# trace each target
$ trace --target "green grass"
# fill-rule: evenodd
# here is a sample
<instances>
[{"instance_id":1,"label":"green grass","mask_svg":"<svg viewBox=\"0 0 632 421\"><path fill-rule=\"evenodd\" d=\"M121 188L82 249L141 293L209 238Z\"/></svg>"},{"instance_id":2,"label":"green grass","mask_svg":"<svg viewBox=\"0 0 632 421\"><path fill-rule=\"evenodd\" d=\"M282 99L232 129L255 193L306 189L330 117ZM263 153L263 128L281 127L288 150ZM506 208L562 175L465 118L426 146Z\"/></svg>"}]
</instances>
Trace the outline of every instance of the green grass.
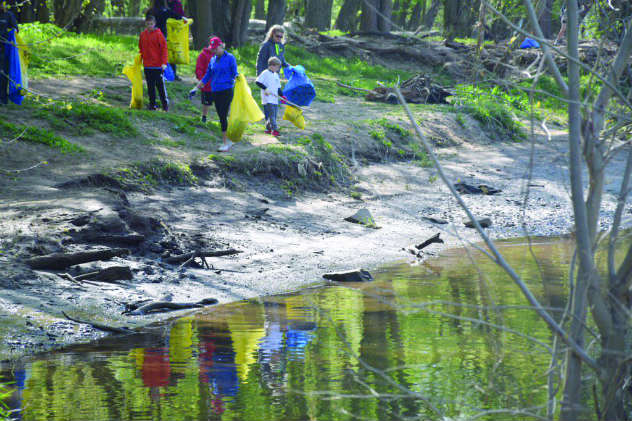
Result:
<instances>
[{"instance_id":1,"label":"green grass","mask_svg":"<svg viewBox=\"0 0 632 421\"><path fill-rule=\"evenodd\" d=\"M0 127L3 134L2 140L6 141L20 136L20 140L44 144L60 151L63 153L76 153L85 151L82 147L69 142L65 139L56 134L51 131L32 126L17 125L0 119Z\"/></svg>"},{"instance_id":2,"label":"green grass","mask_svg":"<svg viewBox=\"0 0 632 421\"><path fill-rule=\"evenodd\" d=\"M109 175L118 181L129 190L149 191L157 186L162 185L191 186L197 184L197 179L188 165L180 162L167 161L160 159L152 159L145 162L137 162L133 164L128 168L120 168L112 171Z\"/></svg>"},{"instance_id":3,"label":"green grass","mask_svg":"<svg viewBox=\"0 0 632 421\"><path fill-rule=\"evenodd\" d=\"M497 86L490 89L482 88L470 85L458 85L455 100L458 110L462 111L469 114L483 125L484 128L490 131L498 132L503 136L518 141L524 139L526 135L523 129L523 125L517 118L516 111L526 112L528 108L528 101L526 97L520 93L513 96L511 92L507 93Z\"/></svg>"},{"instance_id":4,"label":"green grass","mask_svg":"<svg viewBox=\"0 0 632 421\"><path fill-rule=\"evenodd\" d=\"M39 78L56 77L68 75L79 75L105 77L118 75L124 63L132 61L138 52L138 37L130 36L79 34L64 31L52 24L30 23L20 25L20 33L25 41L30 45L30 54L29 75L33 78Z\"/></svg>"},{"instance_id":5,"label":"green grass","mask_svg":"<svg viewBox=\"0 0 632 421\"><path fill-rule=\"evenodd\" d=\"M33 100L29 98L24 103L24 107L32 109L34 116L48 122L54 130L67 132L77 135L89 135L96 131L110 134L120 137L130 137L138 135L138 131L129 118L129 112L122 109L99 104L91 104L74 101Z\"/></svg>"}]
</instances>

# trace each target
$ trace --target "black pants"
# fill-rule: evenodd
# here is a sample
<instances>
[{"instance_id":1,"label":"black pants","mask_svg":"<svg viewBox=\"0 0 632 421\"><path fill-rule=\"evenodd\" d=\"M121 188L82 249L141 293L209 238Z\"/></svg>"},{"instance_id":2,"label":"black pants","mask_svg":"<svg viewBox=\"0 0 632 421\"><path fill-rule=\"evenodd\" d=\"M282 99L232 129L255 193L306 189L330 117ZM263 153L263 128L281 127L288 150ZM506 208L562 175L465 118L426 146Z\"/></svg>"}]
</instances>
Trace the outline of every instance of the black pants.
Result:
<instances>
[{"instance_id":1,"label":"black pants","mask_svg":"<svg viewBox=\"0 0 632 421\"><path fill-rule=\"evenodd\" d=\"M168 100L165 86L162 75L162 69L146 68L144 70L148 89L149 101L149 108L154 109L156 105L156 99L155 90L158 89L158 93L164 110L168 110Z\"/></svg>"},{"instance_id":2,"label":"black pants","mask_svg":"<svg viewBox=\"0 0 632 421\"><path fill-rule=\"evenodd\" d=\"M9 67L9 61L5 57L5 48L4 44L0 43L0 104L8 104Z\"/></svg>"},{"instance_id":3,"label":"black pants","mask_svg":"<svg viewBox=\"0 0 632 421\"><path fill-rule=\"evenodd\" d=\"M213 91L213 101L215 102L215 106L220 122L222 132L226 132L228 125L228 115L230 107L233 97L233 88L225 90L219 91Z\"/></svg>"}]
</instances>

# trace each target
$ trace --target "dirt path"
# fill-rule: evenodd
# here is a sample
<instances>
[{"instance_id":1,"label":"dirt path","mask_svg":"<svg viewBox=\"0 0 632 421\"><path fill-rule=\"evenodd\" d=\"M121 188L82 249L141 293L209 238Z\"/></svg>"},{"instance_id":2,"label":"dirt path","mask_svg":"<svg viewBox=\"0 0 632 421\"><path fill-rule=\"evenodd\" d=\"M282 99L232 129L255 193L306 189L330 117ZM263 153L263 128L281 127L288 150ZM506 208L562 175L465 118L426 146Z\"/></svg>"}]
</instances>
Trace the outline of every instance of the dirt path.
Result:
<instances>
[{"instance_id":1,"label":"dirt path","mask_svg":"<svg viewBox=\"0 0 632 421\"><path fill-rule=\"evenodd\" d=\"M341 193L320 194L309 193L288 199L271 194L264 180L243 190L225 188L226 179L210 178L197 187L160 190L148 195L134 193L122 198L118 192L100 188L58 189L55 185L98 167L99 156L86 162L58 159L4 186L4 198L0 204L0 265L3 269L0 300L0 334L6 346L0 349L0 359L14 358L75 342L92 340L105 333L64 319L61 309L80 318L121 326L136 327L185 313L179 312L139 316L122 315L125 305L138 300L189 302L208 297L217 298L220 303L299 289L320 282L325 272L362 267L372 270L392 260L419 261L405 249L441 231L446 244L429 246L426 256L433 256L445 248L459 247L478 239L474 231L463 226L464 215L441 181L436 179L436 170L403 163L372 164L353 168L362 201ZM446 121L442 113L426 113L424 130L450 138L450 145L437 150L451 179L476 185L485 184L503 190L497 195L467 195L463 197L477 216L491 218L493 225L486 230L493 238L566 234L572 229L564 134L556 131L551 141L539 136L534 146L534 165L529 179L530 143L495 143L473 128L469 133ZM199 245L242 250L239 255L207 259L213 269L170 266L148 248L132 256L112 260L116 264L130 266L135 279L115 284L76 284L50 271L31 271L24 263L24 256L73 247L72 236L79 216L104 224L132 223L128 210L160 220L169 237L182 248ZM337 104L314 103L311 118L312 129L353 142L353 134L341 121L381 117L383 109L355 98L341 98ZM613 161L605 195L603 220L611 219L616 202L615 196L624 164L619 155ZM370 210L381 229L373 229L343 221L361 207ZM237 145L236 151L276 140L256 134L249 145ZM114 264L108 263L80 265L83 272ZM447 220L450 224L436 225L422 218L433 217ZM147 233L164 228L147 226ZM524 202L528 185L528 202Z\"/></svg>"}]
</instances>

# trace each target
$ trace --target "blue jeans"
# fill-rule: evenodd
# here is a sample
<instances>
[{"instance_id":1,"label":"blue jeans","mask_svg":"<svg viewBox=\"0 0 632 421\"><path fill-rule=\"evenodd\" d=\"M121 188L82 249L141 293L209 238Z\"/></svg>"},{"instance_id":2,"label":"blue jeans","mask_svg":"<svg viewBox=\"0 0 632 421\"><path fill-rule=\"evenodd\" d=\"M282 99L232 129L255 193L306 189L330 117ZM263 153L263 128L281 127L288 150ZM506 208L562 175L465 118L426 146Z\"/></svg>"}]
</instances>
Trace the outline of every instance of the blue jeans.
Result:
<instances>
[{"instance_id":1,"label":"blue jeans","mask_svg":"<svg viewBox=\"0 0 632 421\"><path fill-rule=\"evenodd\" d=\"M265 119L271 130L277 130L277 120L278 108L278 104L263 104Z\"/></svg>"}]
</instances>

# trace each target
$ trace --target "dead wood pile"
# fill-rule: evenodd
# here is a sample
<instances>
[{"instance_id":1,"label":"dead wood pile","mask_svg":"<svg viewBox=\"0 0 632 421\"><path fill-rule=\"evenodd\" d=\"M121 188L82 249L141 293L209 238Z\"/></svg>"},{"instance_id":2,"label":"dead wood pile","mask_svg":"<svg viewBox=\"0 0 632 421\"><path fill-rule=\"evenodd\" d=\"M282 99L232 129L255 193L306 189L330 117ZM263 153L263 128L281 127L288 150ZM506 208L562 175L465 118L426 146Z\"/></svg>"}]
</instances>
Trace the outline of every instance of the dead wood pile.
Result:
<instances>
[{"instance_id":1,"label":"dead wood pile","mask_svg":"<svg viewBox=\"0 0 632 421\"><path fill-rule=\"evenodd\" d=\"M446 98L453 94L439 85L432 82L429 77L422 75L417 75L401 83L400 90L405 100L410 103L447 104ZM386 86L377 86L374 90L366 95L366 99L372 101L388 102L394 104L398 102L394 89Z\"/></svg>"},{"instance_id":2,"label":"dead wood pile","mask_svg":"<svg viewBox=\"0 0 632 421\"><path fill-rule=\"evenodd\" d=\"M437 84L433 83L429 77L419 74L403 82L400 87L400 91L407 102L412 103L447 104L446 97L453 95L450 91ZM398 103L397 97L394 88L385 86L380 84L372 90L355 87L338 82L338 86L366 93L365 98L370 101L383 102L394 104Z\"/></svg>"}]
</instances>

